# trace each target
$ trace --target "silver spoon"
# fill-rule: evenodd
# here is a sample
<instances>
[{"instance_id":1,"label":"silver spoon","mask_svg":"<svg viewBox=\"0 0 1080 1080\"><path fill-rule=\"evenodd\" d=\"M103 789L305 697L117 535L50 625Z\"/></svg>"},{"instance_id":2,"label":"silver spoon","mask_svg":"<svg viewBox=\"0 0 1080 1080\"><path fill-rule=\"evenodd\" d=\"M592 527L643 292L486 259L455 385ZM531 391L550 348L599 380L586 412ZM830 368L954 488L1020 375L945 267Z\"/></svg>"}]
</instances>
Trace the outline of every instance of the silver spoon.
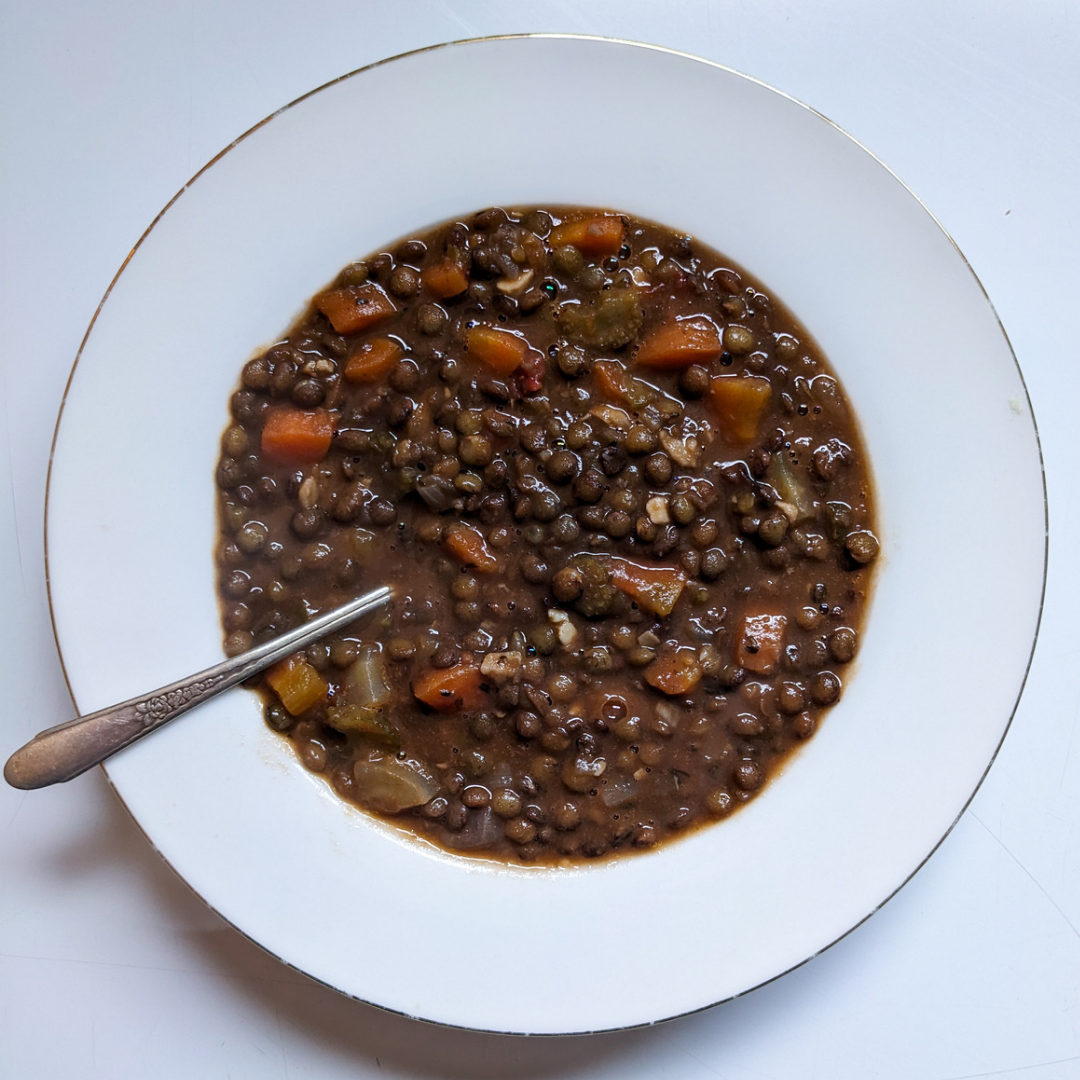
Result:
<instances>
[{"instance_id":1,"label":"silver spoon","mask_svg":"<svg viewBox=\"0 0 1080 1080\"><path fill-rule=\"evenodd\" d=\"M383 586L255 648L198 673L141 696L42 731L10 757L3 770L6 782L19 789L32 789L70 780L186 711L241 682L315 640L351 622L386 603L393 593Z\"/></svg>"}]
</instances>

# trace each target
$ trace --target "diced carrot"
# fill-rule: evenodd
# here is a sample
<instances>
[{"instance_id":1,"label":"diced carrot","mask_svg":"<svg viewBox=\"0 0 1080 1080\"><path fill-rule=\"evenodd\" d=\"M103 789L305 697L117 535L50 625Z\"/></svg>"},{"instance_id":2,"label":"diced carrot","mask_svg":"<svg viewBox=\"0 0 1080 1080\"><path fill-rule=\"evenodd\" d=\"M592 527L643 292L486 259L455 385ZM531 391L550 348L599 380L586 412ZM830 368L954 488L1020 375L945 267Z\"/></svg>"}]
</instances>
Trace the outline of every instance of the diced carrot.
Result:
<instances>
[{"instance_id":1,"label":"diced carrot","mask_svg":"<svg viewBox=\"0 0 1080 1080\"><path fill-rule=\"evenodd\" d=\"M688 581L687 575L682 571L674 568L645 566L621 557L613 556L605 562L614 584L648 612L663 617L670 614Z\"/></svg>"},{"instance_id":2,"label":"diced carrot","mask_svg":"<svg viewBox=\"0 0 1080 1080\"><path fill-rule=\"evenodd\" d=\"M448 530L444 540L444 545L450 554L465 566L473 567L482 572L495 572L499 567L499 560L490 550L483 535L472 526L461 524Z\"/></svg>"},{"instance_id":3,"label":"diced carrot","mask_svg":"<svg viewBox=\"0 0 1080 1080\"><path fill-rule=\"evenodd\" d=\"M596 360L592 368L594 385L610 397L634 409L640 409L657 400L660 395L654 386L630 375L621 361L611 360Z\"/></svg>"},{"instance_id":4,"label":"diced carrot","mask_svg":"<svg viewBox=\"0 0 1080 1080\"><path fill-rule=\"evenodd\" d=\"M432 668L421 673L413 682L413 693L418 700L439 711L453 711L463 708L478 708L484 701L483 677L478 666L463 662L454 667L442 669Z\"/></svg>"},{"instance_id":5,"label":"diced carrot","mask_svg":"<svg viewBox=\"0 0 1080 1080\"><path fill-rule=\"evenodd\" d=\"M714 324L704 318L682 319L659 327L647 334L635 353L634 360L643 366L665 370L684 368L692 364L706 364L720 356L723 351L721 336Z\"/></svg>"},{"instance_id":6,"label":"diced carrot","mask_svg":"<svg viewBox=\"0 0 1080 1080\"><path fill-rule=\"evenodd\" d=\"M445 299L460 295L469 286L469 277L463 266L454 260L446 258L425 268L421 274L422 283L426 289L440 299Z\"/></svg>"},{"instance_id":7,"label":"diced carrot","mask_svg":"<svg viewBox=\"0 0 1080 1080\"><path fill-rule=\"evenodd\" d=\"M572 245L588 256L616 255L623 244L624 224L620 218L612 215L601 215L574 221L567 221L551 230L548 240L552 248Z\"/></svg>"},{"instance_id":8,"label":"diced carrot","mask_svg":"<svg viewBox=\"0 0 1080 1080\"><path fill-rule=\"evenodd\" d=\"M326 697L328 692L328 685L316 669L302 658L302 654L295 654L277 663L267 671L265 679L291 716L298 716Z\"/></svg>"},{"instance_id":9,"label":"diced carrot","mask_svg":"<svg viewBox=\"0 0 1080 1080\"><path fill-rule=\"evenodd\" d=\"M603 393L610 397L620 401L626 401L626 391L625 384L627 376L626 370L623 364L615 360L598 360L593 363L592 372L594 385Z\"/></svg>"},{"instance_id":10,"label":"diced carrot","mask_svg":"<svg viewBox=\"0 0 1080 1080\"><path fill-rule=\"evenodd\" d=\"M310 464L320 461L330 449L333 436L333 419L326 409L303 410L289 406L269 410L264 424L261 440L262 451L269 457L282 464Z\"/></svg>"},{"instance_id":11,"label":"diced carrot","mask_svg":"<svg viewBox=\"0 0 1080 1080\"><path fill-rule=\"evenodd\" d=\"M787 620L784 615L757 612L745 614L738 625L735 640L735 661L737 665L758 675L768 675L774 671L779 661Z\"/></svg>"},{"instance_id":12,"label":"diced carrot","mask_svg":"<svg viewBox=\"0 0 1080 1080\"><path fill-rule=\"evenodd\" d=\"M469 354L501 374L509 374L518 368L524 360L528 349L528 344L524 339L509 331L482 324L476 324L466 331L466 347Z\"/></svg>"},{"instance_id":13,"label":"diced carrot","mask_svg":"<svg viewBox=\"0 0 1080 1080\"><path fill-rule=\"evenodd\" d=\"M669 695L680 695L688 692L699 682L702 672L695 649L682 647L664 653L645 668L645 680L652 686Z\"/></svg>"},{"instance_id":14,"label":"diced carrot","mask_svg":"<svg viewBox=\"0 0 1080 1080\"><path fill-rule=\"evenodd\" d=\"M388 374L403 354L403 350L399 343L390 338L374 338L365 343L349 357L344 372L345 380L356 383L366 383L375 382Z\"/></svg>"},{"instance_id":15,"label":"diced carrot","mask_svg":"<svg viewBox=\"0 0 1080 1080\"><path fill-rule=\"evenodd\" d=\"M361 286L350 286L321 293L315 300L315 306L331 323L335 331L340 334L353 334L395 313L397 308L378 286L369 284Z\"/></svg>"},{"instance_id":16,"label":"diced carrot","mask_svg":"<svg viewBox=\"0 0 1080 1080\"><path fill-rule=\"evenodd\" d=\"M716 376L711 382L709 397L712 410L720 422L725 439L731 444L744 445L757 439L761 421L771 396L771 385L768 379L760 376L732 376Z\"/></svg>"}]
</instances>

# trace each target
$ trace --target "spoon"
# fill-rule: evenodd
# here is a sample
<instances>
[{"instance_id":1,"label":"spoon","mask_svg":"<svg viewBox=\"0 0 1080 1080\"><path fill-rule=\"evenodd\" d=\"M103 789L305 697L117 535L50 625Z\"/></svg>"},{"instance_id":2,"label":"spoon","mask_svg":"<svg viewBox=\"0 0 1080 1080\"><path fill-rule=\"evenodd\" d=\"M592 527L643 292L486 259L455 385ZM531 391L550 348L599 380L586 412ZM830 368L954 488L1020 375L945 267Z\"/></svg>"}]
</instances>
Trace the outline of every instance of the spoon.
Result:
<instances>
[{"instance_id":1,"label":"spoon","mask_svg":"<svg viewBox=\"0 0 1080 1080\"><path fill-rule=\"evenodd\" d=\"M300 627L198 673L138 697L42 731L10 757L3 770L7 783L19 789L34 789L72 779L186 711L259 672L280 659L386 603L393 593L389 587L381 587L318 617Z\"/></svg>"}]
</instances>

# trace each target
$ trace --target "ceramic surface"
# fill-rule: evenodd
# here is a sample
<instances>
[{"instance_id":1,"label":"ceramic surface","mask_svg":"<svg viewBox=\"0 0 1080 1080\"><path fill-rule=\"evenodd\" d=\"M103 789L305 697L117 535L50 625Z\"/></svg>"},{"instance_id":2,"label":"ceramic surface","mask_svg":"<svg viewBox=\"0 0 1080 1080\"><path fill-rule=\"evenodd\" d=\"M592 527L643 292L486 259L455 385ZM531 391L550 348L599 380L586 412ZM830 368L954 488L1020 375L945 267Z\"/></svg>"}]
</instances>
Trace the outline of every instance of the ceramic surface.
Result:
<instances>
[{"instance_id":1,"label":"ceramic surface","mask_svg":"<svg viewBox=\"0 0 1080 1080\"><path fill-rule=\"evenodd\" d=\"M137 247L100 309L74 370L55 441L47 523L50 587L58 641L78 708L88 712L221 659L214 577L214 467L240 365L260 346L272 342L340 266L416 228L493 204L576 203L616 207L692 233L746 266L792 309L823 345L859 415L875 476L884 553L859 659L840 705L767 791L731 820L654 853L570 871L505 868L433 851L343 805L263 723L255 696L237 689L113 759L107 774L154 845L208 903L272 953L343 992L400 1012L448 1024L508 1032L578 1032L644 1024L701 1008L757 986L816 954L873 912L917 869L959 816L994 756L1022 688L1039 617L1044 575L1044 491L1037 438L1020 372L990 304L962 257L923 207L884 166L819 115L763 85L711 64L662 50L596 39L530 37L472 42L411 54L341 79L279 112L234 145L174 200ZM484 101L480 115L461 108L435 123L432 104ZM545 103L521 121L521 87Z\"/></svg>"}]
</instances>

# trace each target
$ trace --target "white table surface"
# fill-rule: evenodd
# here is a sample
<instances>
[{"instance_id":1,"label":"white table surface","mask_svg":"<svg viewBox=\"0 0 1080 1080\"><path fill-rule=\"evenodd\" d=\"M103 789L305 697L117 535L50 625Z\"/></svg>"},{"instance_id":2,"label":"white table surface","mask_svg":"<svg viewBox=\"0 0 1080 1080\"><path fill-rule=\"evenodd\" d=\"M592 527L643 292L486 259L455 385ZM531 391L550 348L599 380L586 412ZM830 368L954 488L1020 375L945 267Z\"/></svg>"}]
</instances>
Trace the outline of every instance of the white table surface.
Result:
<instances>
[{"instance_id":1,"label":"white table surface","mask_svg":"<svg viewBox=\"0 0 1080 1080\"><path fill-rule=\"evenodd\" d=\"M72 360L103 291L144 228L187 179L237 135L292 98L340 74L386 56L440 41L504 32L573 31L644 40L703 55L759 78L814 106L862 142L912 187L960 245L995 303L1025 372L1043 442L1050 501L1051 562L1041 637L1025 694L1003 749L966 815L914 881L866 924L798 971L737 1001L653 1029L571 1039L519 1039L446 1030L394 1017L341 997L276 963L210 912L156 856L97 770L61 788L27 794L0 787L0 1076L7 1078L364 1078L646 1078L959 1080L973 1077L1080 1078L1080 745L1074 746L1080 700L1076 452L1080 369L1080 6L1072 2L735 2L636 0L537 3L248 0L1 0L0 5L0 478L0 687L0 756L71 712L47 616L42 544L43 494L53 424ZM977 520L979 502L994 492L953 492L959 517ZM433 958L432 978L455 979Z\"/></svg>"}]
</instances>

